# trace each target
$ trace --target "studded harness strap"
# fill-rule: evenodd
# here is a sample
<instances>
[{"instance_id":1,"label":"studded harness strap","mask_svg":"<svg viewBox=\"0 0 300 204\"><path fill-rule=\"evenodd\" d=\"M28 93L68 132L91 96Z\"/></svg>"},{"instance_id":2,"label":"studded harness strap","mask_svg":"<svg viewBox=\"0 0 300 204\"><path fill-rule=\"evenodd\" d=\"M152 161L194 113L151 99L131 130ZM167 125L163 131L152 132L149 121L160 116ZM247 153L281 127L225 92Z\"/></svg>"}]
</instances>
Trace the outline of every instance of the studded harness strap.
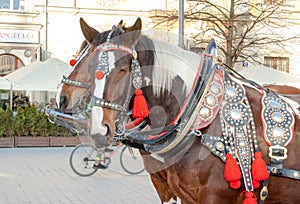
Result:
<instances>
[{"instance_id":1,"label":"studded harness strap","mask_svg":"<svg viewBox=\"0 0 300 204\"><path fill-rule=\"evenodd\" d=\"M70 79L65 76L63 76L63 80L62 78L61 83L74 86L82 88L89 89L90 87L91 86L87 84L82 82Z\"/></svg>"},{"instance_id":2,"label":"studded harness strap","mask_svg":"<svg viewBox=\"0 0 300 204\"><path fill-rule=\"evenodd\" d=\"M206 134L202 136L202 143L206 146L211 149L213 153L221 158L225 162L226 158L225 157L226 153L229 152L233 155L234 158L238 159L240 168L244 179L245 187L247 191L252 191L254 190L252 182L251 171L251 164L254 158L254 150L253 145L258 150L257 143L254 122L251 109L249 103L247 99L245 90L242 85L241 85L230 77L227 72L225 73L224 86L224 95L223 100L220 105L221 105L221 109L220 118L223 136L215 137L210 136Z\"/></svg>"},{"instance_id":3,"label":"studded harness strap","mask_svg":"<svg viewBox=\"0 0 300 204\"><path fill-rule=\"evenodd\" d=\"M238 159L240 167L243 173L245 187L247 191L253 190L251 174L248 173L251 171L250 164L254 157L253 155L255 151L258 151L254 122L251 109L247 100L242 83L243 79L233 70L228 70L223 67L225 71L224 90L223 102L218 104L222 106L220 118L222 127L223 136L211 136L206 134L202 135L202 144L208 148L212 153L220 158L224 162L226 161L225 154L230 152ZM271 176L281 176L300 180L300 171L284 168L282 166L284 161L287 157L287 146L291 141L293 137L294 131L295 120L294 116L295 114L288 104L279 96L262 88L254 82L250 81L254 86L262 91L262 105L261 118L263 126L263 132L264 138L269 147L269 156L272 162L267 167ZM262 204L268 194L267 186L270 179L263 181L263 187L260 196L260 204ZM206 104L202 106L206 111L206 107L210 100L206 100ZM204 120L212 116L206 114ZM235 77L239 78L240 81L236 81ZM214 94L214 98L219 95Z\"/></svg>"}]
</instances>

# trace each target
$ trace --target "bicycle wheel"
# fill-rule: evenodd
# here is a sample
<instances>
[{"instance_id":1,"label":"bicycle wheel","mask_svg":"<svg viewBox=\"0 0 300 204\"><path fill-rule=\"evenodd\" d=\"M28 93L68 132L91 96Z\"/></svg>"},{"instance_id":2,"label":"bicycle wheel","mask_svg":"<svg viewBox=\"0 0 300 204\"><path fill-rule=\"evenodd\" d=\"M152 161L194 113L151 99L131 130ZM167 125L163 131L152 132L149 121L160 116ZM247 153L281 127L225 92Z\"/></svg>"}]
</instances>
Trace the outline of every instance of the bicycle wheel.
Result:
<instances>
[{"instance_id":1,"label":"bicycle wheel","mask_svg":"<svg viewBox=\"0 0 300 204\"><path fill-rule=\"evenodd\" d=\"M76 146L72 152L69 159L70 165L73 171L80 176L89 176L93 174L98 170L96 169L94 169L93 166L95 162L95 158L97 154L97 151L95 147L91 144L80 144Z\"/></svg>"},{"instance_id":2,"label":"bicycle wheel","mask_svg":"<svg viewBox=\"0 0 300 204\"><path fill-rule=\"evenodd\" d=\"M133 148L125 146L124 147L120 154L120 162L121 166L124 170L126 172L130 174L139 174L144 171L144 166L142 157L140 154L138 149Z\"/></svg>"}]
</instances>

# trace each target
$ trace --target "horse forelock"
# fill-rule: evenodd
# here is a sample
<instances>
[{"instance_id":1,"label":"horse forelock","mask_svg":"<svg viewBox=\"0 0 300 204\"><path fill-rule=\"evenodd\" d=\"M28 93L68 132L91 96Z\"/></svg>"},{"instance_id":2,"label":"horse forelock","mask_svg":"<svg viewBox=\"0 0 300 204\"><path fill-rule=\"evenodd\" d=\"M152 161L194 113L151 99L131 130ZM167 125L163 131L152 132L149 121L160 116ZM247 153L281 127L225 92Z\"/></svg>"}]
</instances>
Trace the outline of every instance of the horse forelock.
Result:
<instances>
[{"instance_id":1,"label":"horse forelock","mask_svg":"<svg viewBox=\"0 0 300 204\"><path fill-rule=\"evenodd\" d=\"M201 57L193 52L187 51L177 46L160 41L152 40L154 44L155 49L155 53L154 68L152 74L152 83L155 85L153 90L155 95L161 95L161 90L165 90L172 91L172 82L176 77L180 77L183 81L182 92L189 92L193 86L193 82L197 73L197 71L201 61Z\"/></svg>"}]
</instances>

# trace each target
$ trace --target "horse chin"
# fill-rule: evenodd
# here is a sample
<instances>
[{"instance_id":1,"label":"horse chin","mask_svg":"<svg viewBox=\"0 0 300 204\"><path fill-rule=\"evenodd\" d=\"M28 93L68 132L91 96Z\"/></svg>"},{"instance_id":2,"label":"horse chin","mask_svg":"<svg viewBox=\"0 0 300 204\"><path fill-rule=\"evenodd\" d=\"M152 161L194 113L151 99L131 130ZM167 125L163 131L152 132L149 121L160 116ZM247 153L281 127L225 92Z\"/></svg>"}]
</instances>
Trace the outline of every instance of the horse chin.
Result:
<instances>
[{"instance_id":1,"label":"horse chin","mask_svg":"<svg viewBox=\"0 0 300 204\"><path fill-rule=\"evenodd\" d=\"M110 145L110 143L106 136L104 136L100 134L92 134L91 137L97 148L101 148L106 147Z\"/></svg>"}]
</instances>

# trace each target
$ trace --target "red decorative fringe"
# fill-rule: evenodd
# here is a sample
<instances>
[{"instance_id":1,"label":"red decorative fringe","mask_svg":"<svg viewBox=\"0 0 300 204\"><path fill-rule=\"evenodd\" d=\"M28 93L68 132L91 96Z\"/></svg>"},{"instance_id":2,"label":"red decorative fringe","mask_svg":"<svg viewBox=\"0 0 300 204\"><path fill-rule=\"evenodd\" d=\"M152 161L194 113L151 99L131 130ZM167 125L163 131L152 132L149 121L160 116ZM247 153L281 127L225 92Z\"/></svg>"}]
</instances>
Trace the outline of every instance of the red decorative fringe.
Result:
<instances>
[{"instance_id":1,"label":"red decorative fringe","mask_svg":"<svg viewBox=\"0 0 300 204\"><path fill-rule=\"evenodd\" d=\"M255 152L255 159L252 164L252 174L253 184L254 188L258 188L259 186L259 181L261 181L265 180L269 178L269 175L265 161L262 158L262 153L260 152ZM258 182L258 186L257 184Z\"/></svg>"},{"instance_id":2,"label":"red decorative fringe","mask_svg":"<svg viewBox=\"0 0 300 204\"><path fill-rule=\"evenodd\" d=\"M135 91L135 98L134 98L132 114L134 118L144 118L148 117L149 113L149 111L145 97L142 94L142 90L139 89Z\"/></svg>"},{"instance_id":3,"label":"red decorative fringe","mask_svg":"<svg viewBox=\"0 0 300 204\"><path fill-rule=\"evenodd\" d=\"M245 198L243 204L257 204L257 202L255 194L252 192L247 192L246 190L245 194Z\"/></svg>"},{"instance_id":4,"label":"red decorative fringe","mask_svg":"<svg viewBox=\"0 0 300 204\"><path fill-rule=\"evenodd\" d=\"M75 59L71 59L69 63L71 65L69 66L74 66L76 64L77 60Z\"/></svg>"},{"instance_id":5,"label":"red decorative fringe","mask_svg":"<svg viewBox=\"0 0 300 204\"><path fill-rule=\"evenodd\" d=\"M240 179L242 175L239 167L236 161L231 154L232 153L227 153L226 157L226 161L224 171L224 178L228 181L230 182L230 187L234 189L238 189L239 188L241 184Z\"/></svg>"}]
</instances>

